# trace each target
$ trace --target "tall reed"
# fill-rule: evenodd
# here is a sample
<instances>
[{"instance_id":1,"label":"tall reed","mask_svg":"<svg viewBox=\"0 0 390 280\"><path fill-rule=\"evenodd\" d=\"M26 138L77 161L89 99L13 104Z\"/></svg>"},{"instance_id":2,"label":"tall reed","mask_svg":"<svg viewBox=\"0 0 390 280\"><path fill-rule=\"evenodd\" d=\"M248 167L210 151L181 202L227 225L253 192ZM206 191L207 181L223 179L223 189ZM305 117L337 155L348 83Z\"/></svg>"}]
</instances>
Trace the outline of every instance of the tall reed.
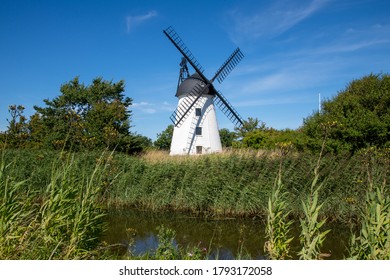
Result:
<instances>
[{"instance_id":1,"label":"tall reed","mask_svg":"<svg viewBox=\"0 0 390 280\"><path fill-rule=\"evenodd\" d=\"M363 159L363 163L366 169L365 200L360 210L360 231L357 236L353 234L350 242L349 257L351 259L380 260L390 260L390 201L388 179L387 175L389 171L390 161L390 148L379 150L372 147L362 151L364 155ZM381 173L376 167L375 161L383 162L387 168ZM379 184L377 178L381 178L383 183Z\"/></svg>"},{"instance_id":2,"label":"tall reed","mask_svg":"<svg viewBox=\"0 0 390 280\"><path fill-rule=\"evenodd\" d=\"M316 176L313 181L310 192L306 199L307 200L302 201L302 205L304 217L300 219L300 224L301 230L300 237L301 249L298 253L300 259L307 260L316 259L320 259L324 256L326 256L326 254L321 253L321 247L326 237L330 230L321 231L321 230L327 219L325 218L319 221L319 213L321 208L323 204L319 204L318 202L320 186L316 188L316 183L318 179L318 176Z\"/></svg>"},{"instance_id":3,"label":"tall reed","mask_svg":"<svg viewBox=\"0 0 390 280\"><path fill-rule=\"evenodd\" d=\"M282 182L282 175L283 159L288 153L291 147L291 143L280 143L280 149L281 157L279 165L279 170L277 178L275 181L271 194L268 200L267 217L267 221L265 230L267 242L265 242L264 249L270 259L279 260L291 257L290 252L290 244L293 239L289 235L293 221L288 219L291 212L287 208L287 196L288 194L284 189Z\"/></svg>"},{"instance_id":4,"label":"tall reed","mask_svg":"<svg viewBox=\"0 0 390 280\"><path fill-rule=\"evenodd\" d=\"M102 192L107 199L109 207L131 206L154 211L171 210L188 211L210 215L261 216L266 214L274 180L278 175L278 165L280 158L277 152L258 154L236 151L225 154L196 157L170 157L166 155L148 155L144 157L133 157L118 153L106 158L100 165L105 170L100 175L102 182ZM330 219L354 223L359 213L357 207L364 202L365 197L363 185L365 170L361 163L362 154L342 155L323 154L321 161L321 171L317 182L325 182L321 188L318 199L324 202L320 212ZM52 178L53 162L64 163L64 154L61 158L58 152L45 150L7 150L5 160L14 164L7 172L14 182L29 181L20 187L44 193ZM288 194L286 201L293 217L302 216L302 200L306 195L313 179L312 170L318 160L317 156L307 153L291 153L284 157L283 180L284 189ZM82 175L86 178L92 174L101 151L89 151L74 154L73 170L78 170L75 175L79 180ZM372 166L378 174L383 173L384 164L375 161Z\"/></svg>"},{"instance_id":5,"label":"tall reed","mask_svg":"<svg viewBox=\"0 0 390 280\"><path fill-rule=\"evenodd\" d=\"M33 211L32 207L29 205L32 203L31 194L22 193L22 189L26 181L15 182L12 177L7 174L10 168L12 168L12 163L5 164L4 157L3 154L0 163L0 259L5 259L17 257L20 251L22 251L27 247L29 239L28 236L32 231L31 225L34 220Z\"/></svg>"},{"instance_id":6,"label":"tall reed","mask_svg":"<svg viewBox=\"0 0 390 280\"><path fill-rule=\"evenodd\" d=\"M384 189L384 185L381 186L378 186L374 189L369 188L366 195L366 201L364 207L363 206L361 212L362 218L361 227L358 237L353 233L350 244L350 259L367 260L389 260L390 258L390 197L386 196Z\"/></svg>"},{"instance_id":7,"label":"tall reed","mask_svg":"<svg viewBox=\"0 0 390 280\"><path fill-rule=\"evenodd\" d=\"M4 152L0 163L0 192L1 196L0 217L0 259L70 259L89 258L99 242L100 237L104 229L103 220L104 212L100 205L99 200L101 196L102 181L101 174L105 173L101 158L99 159L92 173L85 173L77 168L77 162L72 154L65 156L61 155L58 161L53 161L51 175L46 187L43 192L33 190L29 184L29 180L23 181L15 181L11 175L16 163L6 163Z\"/></svg>"},{"instance_id":8,"label":"tall reed","mask_svg":"<svg viewBox=\"0 0 390 280\"><path fill-rule=\"evenodd\" d=\"M293 239L294 238L289 236L290 230L291 230L292 220L287 220L290 213L287 209L286 200L287 192L283 191L283 186L280 178L279 177L277 184L274 188L268 201L267 217L266 232L266 237L267 241L265 242L264 249L270 259L278 260L285 259L291 257L290 252L290 244Z\"/></svg>"},{"instance_id":9,"label":"tall reed","mask_svg":"<svg viewBox=\"0 0 390 280\"><path fill-rule=\"evenodd\" d=\"M325 218L319 221L319 214L323 204L318 204L319 196L319 192L322 186L322 184L317 185L319 178L319 170L329 130L334 124L324 124L324 136L320 153L314 171L314 178L310 187L310 191L305 200L302 201L302 206L304 218L300 218L300 225L301 229L300 238L301 249L298 253L299 258L304 260L319 259L328 255L321 253L321 247L326 237L330 230L323 231L321 230L327 219Z\"/></svg>"},{"instance_id":10,"label":"tall reed","mask_svg":"<svg viewBox=\"0 0 390 280\"><path fill-rule=\"evenodd\" d=\"M68 155L60 165L53 168L51 179L44 194L44 201L39 211L41 224L40 227L42 236L53 245L55 250L59 250L59 252L52 251L50 257L57 256L64 259L84 257L96 244L102 232L102 218L104 214L98 203L101 186L101 179L99 174L103 173L102 158L98 159L95 168L91 174L82 174L76 175L75 162L74 155Z\"/></svg>"}]
</instances>

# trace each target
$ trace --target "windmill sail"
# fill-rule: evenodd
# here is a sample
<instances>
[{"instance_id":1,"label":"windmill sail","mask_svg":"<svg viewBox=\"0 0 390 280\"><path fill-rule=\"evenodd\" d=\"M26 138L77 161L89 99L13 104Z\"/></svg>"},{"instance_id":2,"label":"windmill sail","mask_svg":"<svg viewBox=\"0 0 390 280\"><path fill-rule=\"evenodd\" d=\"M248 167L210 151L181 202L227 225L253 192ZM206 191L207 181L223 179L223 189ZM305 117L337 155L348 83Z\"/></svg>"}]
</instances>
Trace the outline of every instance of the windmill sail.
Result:
<instances>
[{"instance_id":1,"label":"windmill sail","mask_svg":"<svg viewBox=\"0 0 390 280\"><path fill-rule=\"evenodd\" d=\"M222 82L241 60L244 56L240 50L241 49L237 48L217 71L213 78L209 81L213 82L216 78L220 84Z\"/></svg>"},{"instance_id":2,"label":"windmill sail","mask_svg":"<svg viewBox=\"0 0 390 280\"><path fill-rule=\"evenodd\" d=\"M203 74L204 70L197 60L195 58L191 52L186 46L179 36L172 27L169 27L165 30L163 30L164 33L174 45L181 53L191 65L197 73L201 76L203 80L207 81L207 79Z\"/></svg>"},{"instance_id":3,"label":"windmill sail","mask_svg":"<svg viewBox=\"0 0 390 280\"><path fill-rule=\"evenodd\" d=\"M213 83L216 78L220 84L224 80L242 59L244 56L239 48L234 51L222 65L211 80L208 80L203 73L204 71L202 67L190 51L176 32L172 27L167 27L163 32L184 57L183 61L187 61L194 69L199 77L187 77L184 82L182 79L183 85L187 81L191 84L192 82L201 81L200 83L187 87L186 90L179 93L179 86L178 88L176 96L180 97L179 105L170 118L176 127L180 127L186 120L194 106L201 97L212 98L220 109L233 123L237 127L241 126L243 122L242 118L225 97L218 91L214 87Z\"/></svg>"},{"instance_id":4,"label":"windmill sail","mask_svg":"<svg viewBox=\"0 0 390 280\"><path fill-rule=\"evenodd\" d=\"M207 90L209 86L207 85L196 84L192 89L187 95L187 98L183 100L181 104L177 108L170 117L171 121L173 122L175 126L179 127L182 124L194 105L203 94Z\"/></svg>"},{"instance_id":5,"label":"windmill sail","mask_svg":"<svg viewBox=\"0 0 390 280\"><path fill-rule=\"evenodd\" d=\"M236 127L240 127L243 123L243 119L241 117L238 113L229 102L222 94L221 92L217 91L216 90L216 94L214 100L217 105L220 109Z\"/></svg>"}]
</instances>

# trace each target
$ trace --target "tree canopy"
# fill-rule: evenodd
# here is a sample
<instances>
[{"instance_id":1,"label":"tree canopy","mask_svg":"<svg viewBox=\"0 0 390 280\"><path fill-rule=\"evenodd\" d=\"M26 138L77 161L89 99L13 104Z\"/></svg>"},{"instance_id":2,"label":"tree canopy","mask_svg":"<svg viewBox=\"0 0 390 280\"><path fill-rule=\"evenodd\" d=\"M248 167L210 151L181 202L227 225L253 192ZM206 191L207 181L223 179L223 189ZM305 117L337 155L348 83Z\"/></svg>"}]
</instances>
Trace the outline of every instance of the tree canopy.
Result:
<instances>
[{"instance_id":1,"label":"tree canopy","mask_svg":"<svg viewBox=\"0 0 390 280\"><path fill-rule=\"evenodd\" d=\"M369 146L386 147L390 145L390 75L377 75L371 74L360 79L350 82L346 88L333 98L323 102L321 113L317 112L305 119L302 128L303 132L311 139L309 143L312 147L320 145L318 139L321 139L328 124L332 124L332 128L327 131L328 135L328 148L335 151L344 150L355 151Z\"/></svg>"},{"instance_id":2,"label":"tree canopy","mask_svg":"<svg viewBox=\"0 0 390 280\"><path fill-rule=\"evenodd\" d=\"M226 148L234 146L233 145L234 140L235 142L236 137L236 133L234 132L229 131L227 128L223 128L219 130L220 138L222 146L222 147Z\"/></svg>"},{"instance_id":3,"label":"tree canopy","mask_svg":"<svg viewBox=\"0 0 390 280\"><path fill-rule=\"evenodd\" d=\"M125 137L129 137L130 119L131 114L128 108L132 103L132 99L124 96L124 81L120 81L116 83L109 81L105 81L100 77L93 80L91 85L86 86L76 77L71 81L62 85L60 89L61 94L52 100L47 99L43 100L47 107L33 106L37 113L31 117L30 125L31 135L34 141L41 141L43 146L55 146L68 147L72 146L74 149L96 147L106 147L113 148L128 141Z\"/></svg>"},{"instance_id":4,"label":"tree canopy","mask_svg":"<svg viewBox=\"0 0 390 280\"><path fill-rule=\"evenodd\" d=\"M169 150L170 148L173 134L174 126L172 125L168 125L166 129L160 133L157 134L157 138L154 144L155 147L160 150Z\"/></svg>"}]
</instances>

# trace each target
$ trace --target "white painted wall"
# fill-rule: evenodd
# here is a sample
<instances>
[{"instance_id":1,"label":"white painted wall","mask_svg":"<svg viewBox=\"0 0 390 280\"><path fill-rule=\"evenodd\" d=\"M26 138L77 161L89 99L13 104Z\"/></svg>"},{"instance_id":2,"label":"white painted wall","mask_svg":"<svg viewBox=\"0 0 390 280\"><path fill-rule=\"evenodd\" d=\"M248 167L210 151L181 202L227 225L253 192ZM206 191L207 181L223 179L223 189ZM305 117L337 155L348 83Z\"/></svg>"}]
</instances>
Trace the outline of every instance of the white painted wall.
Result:
<instances>
[{"instance_id":1,"label":"white painted wall","mask_svg":"<svg viewBox=\"0 0 390 280\"><path fill-rule=\"evenodd\" d=\"M209 95L203 95L191 109L183 124L179 127L174 126L174 129L171 146L170 155L183 155L190 154L192 155L197 154L196 146L202 146L202 154L221 152L222 151L222 147L219 134L219 130L216 115L216 113L213 101L213 96ZM202 135L195 135L195 127L202 127ZM187 96L183 95L179 97L178 108ZM195 112L195 108L201 108L201 116L197 117Z\"/></svg>"}]
</instances>

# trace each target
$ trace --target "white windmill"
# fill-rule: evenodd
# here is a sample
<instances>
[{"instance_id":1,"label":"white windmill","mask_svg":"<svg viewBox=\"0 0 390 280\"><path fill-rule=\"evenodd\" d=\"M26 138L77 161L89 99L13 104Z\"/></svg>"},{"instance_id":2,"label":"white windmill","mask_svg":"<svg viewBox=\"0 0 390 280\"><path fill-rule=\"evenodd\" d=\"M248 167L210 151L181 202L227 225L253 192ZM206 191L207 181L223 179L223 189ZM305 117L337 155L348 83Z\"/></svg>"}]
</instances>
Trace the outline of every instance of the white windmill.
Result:
<instances>
[{"instance_id":1,"label":"white windmill","mask_svg":"<svg viewBox=\"0 0 390 280\"><path fill-rule=\"evenodd\" d=\"M177 108L170 118L174 124L174 128L170 153L172 155L199 154L220 152L222 149L214 104L215 103L221 110L233 123L236 127L242 125L243 121L241 117L222 94L214 88L213 83L216 78L220 84L244 56L238 47L218 70L212 79L208 79L204 76L202 68L172 27L170 27L163 31L164 33L181 53L183 56L176 95L179 99ZM196 72L192 75L190 75L186 64L187 60Z\"/></svg>"}]
</instances>

